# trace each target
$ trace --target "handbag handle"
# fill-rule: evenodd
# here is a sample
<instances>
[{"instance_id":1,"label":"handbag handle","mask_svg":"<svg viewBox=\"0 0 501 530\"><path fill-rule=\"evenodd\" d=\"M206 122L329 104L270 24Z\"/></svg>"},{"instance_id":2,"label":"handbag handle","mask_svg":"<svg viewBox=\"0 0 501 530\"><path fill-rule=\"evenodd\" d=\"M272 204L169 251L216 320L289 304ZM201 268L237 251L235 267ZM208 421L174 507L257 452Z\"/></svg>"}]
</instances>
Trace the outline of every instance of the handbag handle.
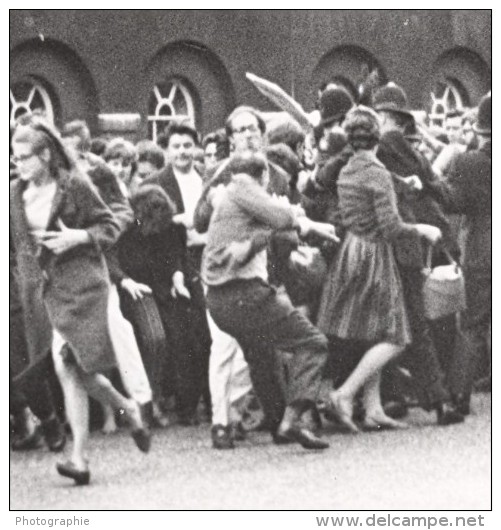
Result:
<instances>
[{"instance_id":1,"label":"handbag handle","mask_svg":"<svg viewBox=\"0 0 501 530\"><path fill-rule=\"evenodd\" d=\"M459 265L457 262L446 247L442 246L442 250L449 262L451 264L455 265L456 271L457 272L459 272ZM429 243L428 248L426 259L426 268L430 270L432 269L432 260L433 244Z\"/></svg>"}]
</instances>

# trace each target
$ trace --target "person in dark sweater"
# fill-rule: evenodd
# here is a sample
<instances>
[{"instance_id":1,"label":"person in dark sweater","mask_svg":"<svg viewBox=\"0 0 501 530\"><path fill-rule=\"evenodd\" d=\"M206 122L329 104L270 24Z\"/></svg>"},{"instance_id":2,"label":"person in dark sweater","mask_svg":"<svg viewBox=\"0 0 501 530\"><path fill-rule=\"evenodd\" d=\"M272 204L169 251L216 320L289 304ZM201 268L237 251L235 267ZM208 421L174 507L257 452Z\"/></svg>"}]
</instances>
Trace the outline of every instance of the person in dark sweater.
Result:
<instances>
[{"instance_id":1,"label":"person in dark sweater","mask_svg":"<svg viewBox=\"0 0 501 530\"><path fill-rule=\"evenodd\" d=\"M186 231L181 231L173 221L173 217L176 212L174 203L160 186L151 184L143 184L131 198L131 203L135 213L136 223L119 241L119 260L124 273L135 281L148 286L158 307L165 332L169 349L162 364L165 398L168 391L174 390L178 420L181 425L192 425L196 420L196 410L202 391L201 383L204 377L204 366L198 361L201 354L199 350L204 346L197 335L200 331L197 322L197 313L193 308L193 296L192 285L186 281L188 266Z\"/></svg>"}]
</instances>

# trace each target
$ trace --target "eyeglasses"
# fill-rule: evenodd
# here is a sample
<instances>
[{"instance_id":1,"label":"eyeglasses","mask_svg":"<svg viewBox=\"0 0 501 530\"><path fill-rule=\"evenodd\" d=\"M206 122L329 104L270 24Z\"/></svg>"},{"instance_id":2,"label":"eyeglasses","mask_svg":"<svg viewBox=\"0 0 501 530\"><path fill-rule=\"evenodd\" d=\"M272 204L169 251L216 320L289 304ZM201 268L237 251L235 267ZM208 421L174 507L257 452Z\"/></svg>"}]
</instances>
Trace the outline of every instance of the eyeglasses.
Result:
<instances>
[{"instance_id":1,"label":"eyeglasses","mask_svg":"<svg viewBox=\"0 0 501 530\"><path fill-rule=\"evenodd\" d=\"M33 152L22 155L16 157L12 157L12 161L16 164L18 164L24 162L33 157L37 155L37 152L34 152L33 150Z\"/></svg>"},{"instance_id":2,"label":"eyeglasses","mask_svg":"<svg viewBox=\"0 0 501 530\"><path fill-rule=\"evenodd\" d=\"M239 129L233 129L233 134L242 134L248 131L252 133L256 133L259 131L259 127L253 124L246 126L238 128Z\"/></svg>"}]
</instances>

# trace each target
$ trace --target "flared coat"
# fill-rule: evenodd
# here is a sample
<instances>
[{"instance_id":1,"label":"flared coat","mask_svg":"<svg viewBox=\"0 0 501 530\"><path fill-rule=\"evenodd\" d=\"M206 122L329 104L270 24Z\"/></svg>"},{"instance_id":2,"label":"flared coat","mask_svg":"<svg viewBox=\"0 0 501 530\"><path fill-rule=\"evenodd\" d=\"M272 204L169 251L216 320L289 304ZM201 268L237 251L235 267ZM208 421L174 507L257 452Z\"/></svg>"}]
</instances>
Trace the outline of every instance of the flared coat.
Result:
<instances>
[{"instance_id":1,"label":"flared coat","mask_svg":"<svg viewBox=\"0 0 501 530\"><path fill-rule=\"evenodd\" d=\"M57 190L52 204L47 230L59 231L58 219L68 228L85 229L91 237L91 243L78 246L60 255L56 255L45 247L38 246L30 231L22 198L27 184L18 178L10 184L10 225L12 242L15 250L16 268L20 300L23 312L30 363L35 363L49 352L52 344L52 330L56 329L69 344L77 361L84 371L89 373L100 372L115 366L115 358L109 333L107 313L110 280L102 252L115 243L119 235L119 228L109 208L104 204L90 180L75 170L69 172L61 170L57 183Z\"/></svg>"}]
</instances>

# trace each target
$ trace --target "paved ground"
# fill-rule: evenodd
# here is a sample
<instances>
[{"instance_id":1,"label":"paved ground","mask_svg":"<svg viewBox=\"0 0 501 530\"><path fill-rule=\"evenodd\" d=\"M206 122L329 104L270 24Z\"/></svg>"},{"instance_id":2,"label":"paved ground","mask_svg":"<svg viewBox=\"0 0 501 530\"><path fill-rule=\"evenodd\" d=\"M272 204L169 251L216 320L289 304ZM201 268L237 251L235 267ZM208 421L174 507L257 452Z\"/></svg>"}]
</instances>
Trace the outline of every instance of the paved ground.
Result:
<instances>
[{"instance_id":1,"label":"paved ground","mask_svg":"<svg viewBox=\"0 0 501 530\"><path fill-rule=\"evenodd\" d=\"M370 433L353 436L326 429L332 447L324 452L310 452L296 446L277 447L271 444L266 434L254 433L234 451L219 452L211 449L207 425L195 428L175 427L155 432L153 451L146 456L137 451L126 432L108 437L98 434L93 435L91 456L92 468L91 486L74 488L71 482L57 475L55 468L56 456L44 450L28 454L10 453L10 509L389 509L489 509L491 504L491 409L490 394L478 394L473 401L474 414L463 425L440 428L434 426L434 416L416 410L411 413L410 422L413 428L403 432Z\"/></svg>"}]
</instances>

